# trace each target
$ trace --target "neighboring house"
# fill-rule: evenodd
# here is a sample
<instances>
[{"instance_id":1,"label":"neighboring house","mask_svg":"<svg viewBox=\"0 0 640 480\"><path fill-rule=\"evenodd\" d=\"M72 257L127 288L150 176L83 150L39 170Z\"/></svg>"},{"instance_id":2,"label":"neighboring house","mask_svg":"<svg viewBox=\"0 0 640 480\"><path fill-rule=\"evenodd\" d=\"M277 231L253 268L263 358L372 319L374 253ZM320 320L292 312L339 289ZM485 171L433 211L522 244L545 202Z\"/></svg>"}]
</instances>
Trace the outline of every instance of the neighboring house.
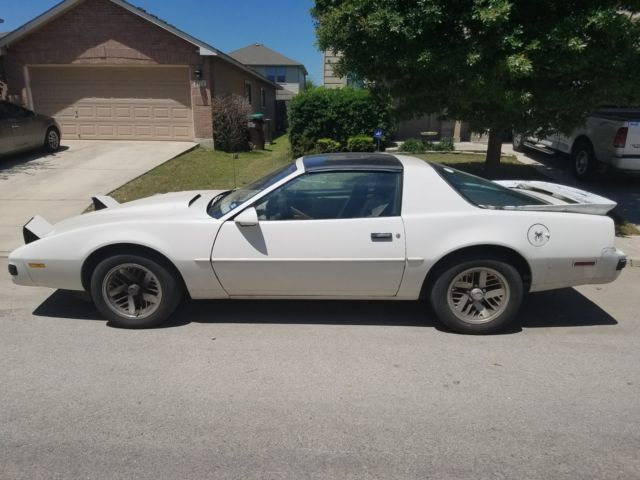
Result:
<instances>
[{"instance_id":1,"label":"neighboring house","mask_svg":"<svg viewBox=\"0 0 640 480\"><path fill-rule=\"evenodd\" d=\"M229 55L240 62L252 68L265 77L284 88L276 92L276 100L291 100L294 96L305 88L306 77L308 73L304 65L281 54L267 47L262 44L256 43L234 51L230 52Z\"/></svg>"},{"instance_id":2,"label":"neighboring house","mask_svg":"<svg viewBox=\"0 0 640 480\"><path fill-rule=\"evenodd\" d=\"M282 90L276 91L276 128L281 131L287 128L287 114L288 102L296 95L305 89L307 70L303 64L287 57L261 44L256 43L234 51L228 54L244 64L249 66L262 75L281 86Z\"/></svg>"},{"instance_id":3,"label":"neighboring house","mask_svg":"<svg viewBox=\"0 0 640 480\"><path fill-rule=\"evenodd\" d=\"M409 138L421 138L421 133L431 132L436 133L435 138L451 137L455 141L468 140L469 132L466 123L460 121L444 120L437 114L431 114L418 117L408 120L400 122L395 126L394 137L397 140L403 140ZM323 86L330 88L340 88L346 86L352 86L357 87L362 86L362 81L351 76L343 77L336 74L334 70L334 65L340 60L340 54L329 51L323 52Z\"/></svg>"},{"instance_id":4,"label":"neighboring house","mask_svg":"<svg viewBox=\"0 0 640 480\"><path fill-rule=\"evenodd\" d=\"M282 88L235 59L124 0L64 0L46 12L0 39L0 62L3 66L10 100L56 118L61 125L63 138L72 139L192 140L210 142L213 135L211 97L231 93L243 95L250 99L253 111L273 117L275 110L275 91Z\"/></svg>"}]
</instances>

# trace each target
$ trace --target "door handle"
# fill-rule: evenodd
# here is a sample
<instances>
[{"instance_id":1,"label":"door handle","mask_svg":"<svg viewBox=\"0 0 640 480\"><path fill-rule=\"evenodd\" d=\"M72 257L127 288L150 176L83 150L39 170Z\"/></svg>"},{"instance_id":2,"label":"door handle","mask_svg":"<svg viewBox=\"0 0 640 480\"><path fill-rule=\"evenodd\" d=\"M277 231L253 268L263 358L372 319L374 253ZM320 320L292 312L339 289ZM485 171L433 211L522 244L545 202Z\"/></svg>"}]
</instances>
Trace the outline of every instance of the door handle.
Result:
<instances>
[{"instance_id":1,"label":"door handle","mask_svg":"<svg viewBox=\"0 0 640 480\"><path fill-rule=\"evenodd\" d=\"M391 241L392 239L392 233L371 233L371 239L373 242L386 241Z\"/></svg>"}]
</instances>

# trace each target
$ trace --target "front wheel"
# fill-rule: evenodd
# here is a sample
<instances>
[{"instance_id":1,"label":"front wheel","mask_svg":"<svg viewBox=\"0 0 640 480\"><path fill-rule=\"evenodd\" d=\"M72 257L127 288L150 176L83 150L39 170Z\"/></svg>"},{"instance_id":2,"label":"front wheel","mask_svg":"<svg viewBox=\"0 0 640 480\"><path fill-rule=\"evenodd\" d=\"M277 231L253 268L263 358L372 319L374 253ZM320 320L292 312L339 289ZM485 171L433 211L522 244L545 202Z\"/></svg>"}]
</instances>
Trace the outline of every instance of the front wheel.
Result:
<instances>
[{"instance_id":1,"label":"front wheel","mask_svg":"<svg viewBox=\"0 0 640 480\"><path fill-rule=\"evenodd\" d=\"M51 153L57 151L60 147L60 133L55 127L51 127L46 131L44 143L44 147L46 151Z\"/></svg>"},{"instance_id":2,"label":"front wheel","mask_svg":"<svg viewBox=\"0 0 640 480\"><path fill-rule=\"evenodd\" d=\"M525 138L523 134L517 133L514 132L512 138L512 146L514 151L519 152L524 152L525 150L524 139Z\"/></svg>"},{"instance_id":3,"label":"front wheel","mask_svg":"<svg viewBox=\"0 0 640 480\"><path fill-rule=\"evenodd\" d=\"M467 334L486 334L496 332L512 321L520 307L525 292L521 275L513 266L499 258L470 258L444 268L435 281L431 293L431 305L441 321L454 331Z\"/></svg>"},{"instance_id":4,"label":"front wheel","mask_svg":"<svg viewBox=\"0 0 640 480\"><path fill-rule=\"evenodd\" d=\"M174 311L182 297L181 285L168 269L156 260L138 255L116 255L105 259L96 266L91 278L91 297L98 310L115 326L125 328L150 328L163 323Z\"/></svg>"}]
</instances>

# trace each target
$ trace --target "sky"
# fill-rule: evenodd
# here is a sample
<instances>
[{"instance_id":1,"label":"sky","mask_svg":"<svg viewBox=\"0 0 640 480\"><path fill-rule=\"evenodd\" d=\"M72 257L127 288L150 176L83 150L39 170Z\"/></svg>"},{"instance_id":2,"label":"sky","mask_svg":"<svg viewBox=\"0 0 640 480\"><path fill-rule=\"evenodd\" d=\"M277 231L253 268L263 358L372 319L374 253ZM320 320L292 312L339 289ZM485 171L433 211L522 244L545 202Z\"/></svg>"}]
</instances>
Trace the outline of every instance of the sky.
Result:
<instances>
[{"instance_id":1,"label":"sky","mask_svg":"<svg viewBox=\"0 0 640 480\"><path fill-rule=\"evenodd\" d=\"M260 43L304 64L315 83L319 85L322 81L322 56L315 44L315 33L309 10L314 4L311 0L135 0L128 0L134 5L142 8L195 37L227 53L254 43ZM5 22L0 24L0 32L8 32L18 27L57 4L60 0L0 0L0 16Z\"/></svg>"}]
</instances>

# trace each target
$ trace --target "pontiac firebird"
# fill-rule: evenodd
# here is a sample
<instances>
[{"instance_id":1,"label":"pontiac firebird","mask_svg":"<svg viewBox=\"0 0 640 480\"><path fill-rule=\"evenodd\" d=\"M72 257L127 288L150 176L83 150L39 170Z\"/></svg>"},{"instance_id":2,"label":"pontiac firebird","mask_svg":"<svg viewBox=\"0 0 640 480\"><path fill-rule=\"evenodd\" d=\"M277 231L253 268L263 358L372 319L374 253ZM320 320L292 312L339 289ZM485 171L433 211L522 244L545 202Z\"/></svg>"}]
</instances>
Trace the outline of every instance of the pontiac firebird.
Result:
<instances>
[{"instance_id":1,"label":"pontiac firebird","mask_svg":"<svg viewBox=\"0 0 640 480\"><path fill-rule=\"evenodd\" d=\"M194 299L285 299L428 300L439 319L458 333L493 333L514 319L526 293L615 280L626 263L626 256L614 247L614 224L606 213L617 205L606 198L554 183L530 181L489 181L454 169L406 156L383 154L329 154L303 157L249 185L226 191L193 191L162 194L122 204L107 196L93 198L96 210L52 225L37 215L23 229L25 244L10 254L8 268L15 284L88 291L99 312L116 326L132 328L154 327L168 319L184 296Z\"/></svg>"}]
</instances>

